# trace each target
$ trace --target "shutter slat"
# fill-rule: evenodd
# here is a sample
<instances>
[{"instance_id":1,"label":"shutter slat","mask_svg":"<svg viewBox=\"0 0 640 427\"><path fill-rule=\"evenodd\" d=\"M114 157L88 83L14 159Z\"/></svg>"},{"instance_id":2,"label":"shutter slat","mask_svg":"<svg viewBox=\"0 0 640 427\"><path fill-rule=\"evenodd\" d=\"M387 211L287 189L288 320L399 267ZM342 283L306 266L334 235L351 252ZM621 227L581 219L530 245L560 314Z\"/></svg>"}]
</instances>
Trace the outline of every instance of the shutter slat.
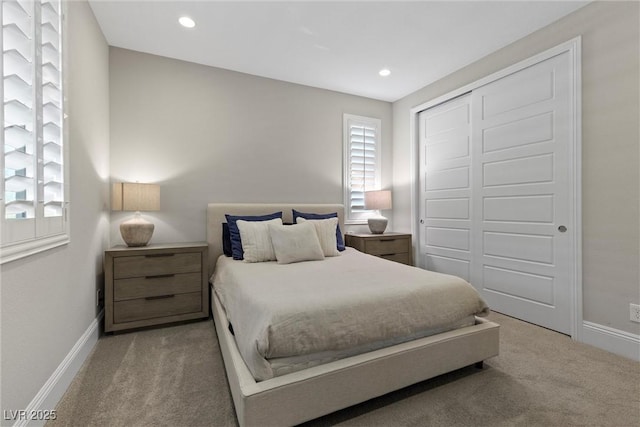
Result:
<instances>
[{"instance_id":1,"label":"shutter slat","mask_svg":"<svg viewBox=\"0 0 640 427\"><path fill-rule=\"evenodd\" d=\"M18 170L26 169L28 171L32 171L33 167L34 160L34 156L31 154L15 150L5 153L5 168L9 169ZM33 176L30 172L27 176Z\"/></svg>"},{"instance_id":2,"label":"shutter slat","mask_svg":"<svg viewBox=\"0 0 640 427\"><path fill-rule=\"evenodd\" d=\"M5 47L9 46L25 58L29 58L32 56L31 43L31 39L23 33L21 29L15 24L3 25L3 32L4 42L3 51L10 50Z\"/></svg>"},{"instance_id":3,"label":"shutter slat","mask_svg":"<svg viewBox=\"0 0 640 427\"><path fill-rule=\"evenodd\" d=\"M6 213L8 218L28 218L33 217L34 211L34 200L16 200L14 201L10 201L6 203Z\"/></svg>"},{"instance_id":4,"label":"shutter slat","mask_svg":"<svg viewBox=\"0 0 640 427\"><path fill-rule=\"evenodd\" d=\"M4 52L3 59L3 75L6 79L10 76L15 75L22 79L26 84L31 85L32 83L32 63L26 58L16 49L11 49Z\"/></svg>"},{"instance_id":5,"label":"shutter slat","mask_svg":"<svg viewBox=\"0 0 640 427\"><path fill-rule=\"evenodd\" d=\"M14 125L12 125L5 128L5 151L10 151L22 148L24 147L24 151L32 152L33 146L33 137L31 132L22 127Z\"/></svg>"}]
</instances>

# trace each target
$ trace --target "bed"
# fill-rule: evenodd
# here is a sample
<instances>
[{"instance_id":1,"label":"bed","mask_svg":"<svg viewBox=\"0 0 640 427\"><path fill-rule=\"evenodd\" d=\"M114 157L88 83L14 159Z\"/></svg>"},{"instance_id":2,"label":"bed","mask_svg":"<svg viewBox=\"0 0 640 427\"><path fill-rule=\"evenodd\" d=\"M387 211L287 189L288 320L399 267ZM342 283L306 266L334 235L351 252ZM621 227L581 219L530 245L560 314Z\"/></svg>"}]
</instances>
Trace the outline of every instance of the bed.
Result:
<instances>
[{"instance_id":1,"label":"bed","mask_svg":"<svg viewBox=\"0 0 640 427\"><path fill-rule=\"evenodd\" d=\"M246 346L235 338L222 302L227 297L212 289L211 295L213 316L239 424L243 426L284 425L295 425L450 371L480 362L498 354L498 325L479 317L464 320L456 329L439 332L436 327L427 337L421 332L412 340L366 350L358 354L342 354L320 364L310 363L310 367L269 371L270 367L260 373L248 356ZM207 212L207 239L209 246L209 273L213 276L216 262L222 253L222 224L226 221L225 214L240 215L263 215L282 210L284 222L293 222L292 209L320 214L337 212L339 225L344 230L343 205L329 204L209 204ZM371 260L373 268L383 263L396 274L419 274L418 269L383 260ZM348 249L330 262L336 264L351 262L351 257L372 257L362 254L355 254L353 249ZM219 271L226 271L231 268L222 256ZM235 310L228 301L228 310ZM262 269L267 265L254 267Z\"/></svg>"}]
</instances>

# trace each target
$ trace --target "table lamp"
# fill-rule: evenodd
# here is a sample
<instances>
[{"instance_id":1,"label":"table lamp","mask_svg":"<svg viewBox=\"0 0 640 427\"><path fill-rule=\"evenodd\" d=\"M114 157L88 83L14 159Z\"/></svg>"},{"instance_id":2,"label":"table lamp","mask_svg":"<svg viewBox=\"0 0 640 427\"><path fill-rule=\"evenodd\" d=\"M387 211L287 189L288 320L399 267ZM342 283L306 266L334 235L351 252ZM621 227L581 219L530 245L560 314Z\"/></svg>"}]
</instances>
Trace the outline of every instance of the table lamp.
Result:
<instances>
[{"instance_id":1,"label":"table lamp","mask_svg":"<svg viewBox=\"0 0 640 427\"><path fill-rule=\"evenodd\" d=\"M154 229L154 224L142 218L140 211L160 211L160 186L156 184L126 183L114 183L112 191L112 211L135 211L134 217L121 223L120 228L121 235L127 246L132 247L146 246L151 239Z\"/></svg>"},{"instance_id":2,"label":"table lamp","mask_svg":"<svg viewBox=\"0 0 640 427\"><path fill-rule=\"evenodd\" d=\"M367 191L364 193L365 201L365 209L370 210L378 210L391 209L392 205L392 200L391 191L387 190L381 190L377 191ZM372 234L383 234L386 228L388 221L385 217L379 214L380 215L368 218L368 225Z\"/></svg>"}]
</instances>

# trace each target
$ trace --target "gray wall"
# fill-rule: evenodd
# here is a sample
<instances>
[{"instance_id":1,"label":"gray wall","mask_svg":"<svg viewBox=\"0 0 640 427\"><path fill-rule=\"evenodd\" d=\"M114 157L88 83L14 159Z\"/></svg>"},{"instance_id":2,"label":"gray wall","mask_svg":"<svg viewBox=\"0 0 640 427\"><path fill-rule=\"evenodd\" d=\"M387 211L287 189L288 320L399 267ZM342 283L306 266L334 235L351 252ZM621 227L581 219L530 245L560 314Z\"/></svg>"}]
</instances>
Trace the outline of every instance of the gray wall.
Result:
<instances>
[{"instance_id":1,"label":"gray wall","mask_svg":"<svg viewBox=\"0 0 640 427\"><path fill-rule=\"evenodd\" d=\"M640 325L629 322L629 303L640 301L640 228L639 153L640 103L639 98L640 2L594 2L566 17L394 103L393 108L394 224L397 231L411 231L410 152L409 112L411 108L449 92L577 36L582 35L582 154L583 273L583 300L584 320L636 334L640 333Z\"/></svg>"},{"instance_id":2,"label":"gray wall","mask_svg":"<svg viewBox=\"0 0 640 427\"><path fill-rule=\"evenodd\" d=\"M205 215L207 202L277 202L342 203L342 114L347 113L374 117L382 119L383 185L390 188L392 175L391 120L392 107L390 103L308 87L122 49L110 47L111 176L114 181L155 182L161 184L161 212L142 213L156 225L152 242L199 241L206 239ZM115 244L122 242L117 225L133 213L113 212L112 216L111 241Z\"/></svg>"},{"instance_id":3,"label":"gray wall","mask_svg":"<svg viewBox=\"0 0 640 427\"><path fill-rule=\"evenodd\" d=\"M87 2L69 2L67 18L69 63L67 67L70 163L70 197L71 243L65 246L2 265L0 270L1 284L1 366L2 410L24 410L98 314L95 304L95 290L103 281L102 254L108 243L108 178L109 138L108 47Z\"/></svg>"}]
</instances>

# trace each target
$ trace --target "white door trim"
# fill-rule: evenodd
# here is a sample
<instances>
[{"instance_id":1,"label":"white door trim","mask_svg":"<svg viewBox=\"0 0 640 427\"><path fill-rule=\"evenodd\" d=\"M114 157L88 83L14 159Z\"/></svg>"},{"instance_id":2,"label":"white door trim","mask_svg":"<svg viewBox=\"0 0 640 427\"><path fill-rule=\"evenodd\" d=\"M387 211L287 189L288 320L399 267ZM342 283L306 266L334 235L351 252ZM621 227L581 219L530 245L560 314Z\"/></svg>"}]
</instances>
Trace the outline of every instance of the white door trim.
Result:
<instances>
[{"instance_id":1,"label":"white door trim","mask_svg":"<svg viewBox=\"0 0 640 427\"><path fill-rule=\"evenodd\" d=\"M572 161L570 175L573 181L572 191L575 202L575 211L571 212L576 229L571 245L571 261L573 268L570 273L571 315L571 337L577 341L583 341L582 284L582 239L581 160L581 150L582 140L581 127L581 36L568 41L478 80L441 96L412 108L410 112L410 171L412 177L411 184L411 214L413 219L411 223L412 234L417 237L419 230L420 210L417 202L419 198L419 150L418 113L471 91L479 87L497 80L555 56L567 52L571 58L574 72L573 81L573 112L574 110L572 137L570 141L569 156ZM419 252L420 242L414 246L414 258L418 267L423 267Z\"/></svg>"}]
</instances>

